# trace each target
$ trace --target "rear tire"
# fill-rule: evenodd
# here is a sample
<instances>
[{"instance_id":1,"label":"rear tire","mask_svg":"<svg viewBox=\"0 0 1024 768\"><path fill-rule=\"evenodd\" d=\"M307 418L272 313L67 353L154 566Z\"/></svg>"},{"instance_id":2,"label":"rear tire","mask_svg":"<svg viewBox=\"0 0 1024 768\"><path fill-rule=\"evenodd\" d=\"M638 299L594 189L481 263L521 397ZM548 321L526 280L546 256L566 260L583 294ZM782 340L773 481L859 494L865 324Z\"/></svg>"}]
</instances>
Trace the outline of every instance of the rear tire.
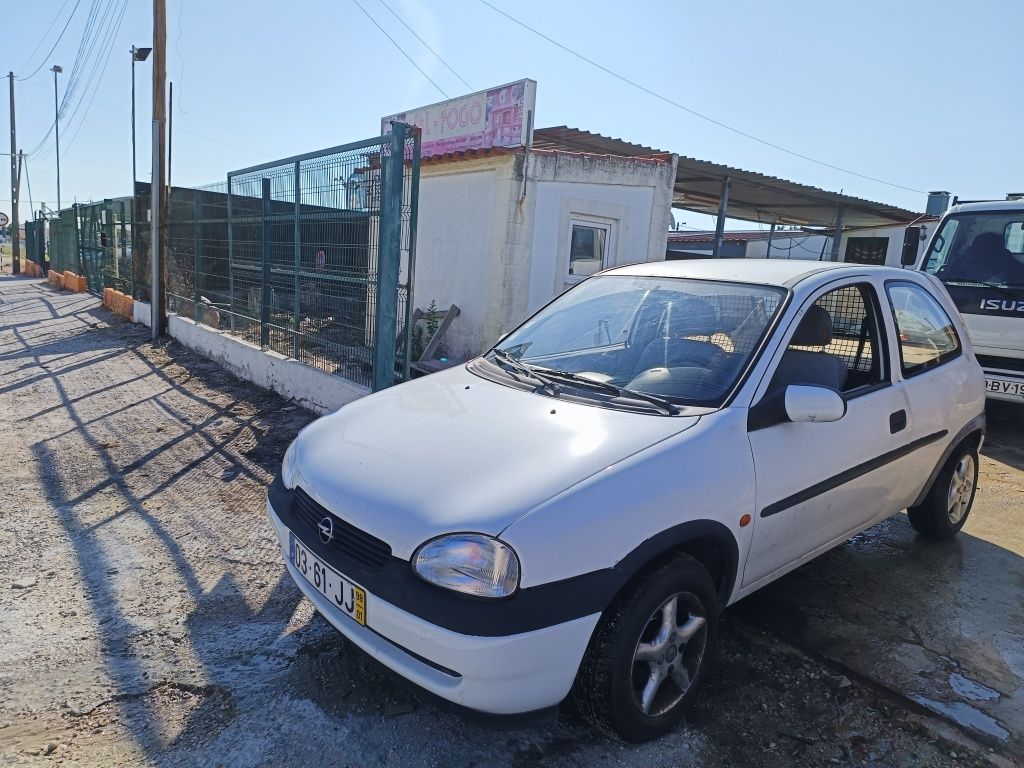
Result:
<instances>
[{"instance_id":1,"label":"rear tire","mask_svg":"<svg viewBox=\"0 0 1024 768\"><path fill-rule=\"evenodd\" d=\"M679 723L705 680L717 642L719 605L716 590L708 571L695 559L680 553L638 580L619 596L600 621L583 660L571 697L578 712L601 730L631 742L644 742L667 733Z\"/></svg>"},{"instance_id":2,"label":"rear tire","mask_svg":"<svg viewBox=\"0 0 1024 768\"><path fill-rule=\"evenodd\" d=\"M909 520L914 529L924 537L934 540L948 540L957 534L965 524L970 513L976 491L979 464L977 449L973 443L964 443L957 447L940 472L922 503L907 510Z\"/></svg>"}]
</instances>

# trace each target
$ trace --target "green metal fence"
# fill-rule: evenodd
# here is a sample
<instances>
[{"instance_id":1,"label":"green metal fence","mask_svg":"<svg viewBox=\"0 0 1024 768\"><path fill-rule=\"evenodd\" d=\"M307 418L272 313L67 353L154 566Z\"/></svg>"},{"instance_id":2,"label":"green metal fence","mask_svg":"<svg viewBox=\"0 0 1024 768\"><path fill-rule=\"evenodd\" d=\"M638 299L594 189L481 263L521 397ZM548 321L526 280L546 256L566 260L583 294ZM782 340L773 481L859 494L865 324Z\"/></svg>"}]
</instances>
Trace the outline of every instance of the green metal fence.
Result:
<instances>
[{"instance_id":1,"label":"green metal fence","mask_svg":"<svg viewBox=\"0 0 1024 768\"><path fill-rule=\"evenodd\" d=\"M25 222L26 258L34 262L42 268L44 266L46 247L46 222L42 219Z\"/></svg>"},{"instance_id":2,"label":"green metal fence","mask_svg":"<svg viewBox=\"0 0 1024 768\"><path fill-rule=\"evenodd\" d=\"M78 237L77 210L73 209L66 209L59 212L59 216L49 220L50 238L49 244L50 262L51 269L61 272L70 270L77 273L81 271L81 261L79 252Z\"/></svg>"},{"instance_id":3,"label":"green metal fence","mask_svg":"<svg viewBox=\"0 0 1024 768\"><path fill-rule=\"evenodd\" d=\"M232 172L223 183L191 189L172 189L169 210L168 309L375 390L409 376L409 338L419 166L419 132L396 122L393 134Z\"/></svg>"},{"instance_id":4,"label":"green metal fence","mask_svg":"<svg viewBox=\"0 0 1024 768\"><path fill-rule=\"evenodd\" d=\"M109 287L131 294L133 290L132 248L131 241L133 231L130 199L109 199L97 203L77 204L47 222L37 221L39 226L49 223L50 237L49 250L50 268L59 271L71 271L86 277L88 291L102 296L103 289Z\"/></svg>"}]
</instances>

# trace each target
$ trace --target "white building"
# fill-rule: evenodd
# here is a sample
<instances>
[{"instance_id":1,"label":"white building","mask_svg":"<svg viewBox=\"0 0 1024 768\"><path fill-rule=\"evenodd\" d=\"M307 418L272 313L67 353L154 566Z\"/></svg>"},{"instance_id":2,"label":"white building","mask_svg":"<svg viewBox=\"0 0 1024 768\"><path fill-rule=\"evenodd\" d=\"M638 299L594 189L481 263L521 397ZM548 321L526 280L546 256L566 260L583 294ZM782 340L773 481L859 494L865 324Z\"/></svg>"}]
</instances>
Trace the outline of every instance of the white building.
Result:
<instances>
[{"instance_id":1,"label":"white building","mask_svg":"<svg viewBox=\"0 0 1024 768\"><path fill-rule=\"evenodd\" d=\"M414 304L421 309L433 303L442 310L455 303L461 311L444 339L448 357L453 360L466 359L480 353L549 300L588 275L611 266L664 259L669 226L676 157L630 158L575 152L496 148L431 156L422 160L414 292Z\"/></svg>"},{"instance_id":2,"label":"white building","mask_svg":"<svg viewBox=\"0 0 1024 768\"><path fill-rule=\"evenodd\" d=\"M724 258L766 258L817 260L830 260L833 237L827 232L800 227L778 229L771 235L769 248L769 228L765 227L754 230L724 231L720 255ZM850 228L842 232L837 255L840 261L891 266L900 266L907 225ZM666 259L713 257L715 233L711 231L673 231L668 234ZM919 230L917 255L923 251L935 220L933 216L914 224Z\"/></svg>"}]
</instances>

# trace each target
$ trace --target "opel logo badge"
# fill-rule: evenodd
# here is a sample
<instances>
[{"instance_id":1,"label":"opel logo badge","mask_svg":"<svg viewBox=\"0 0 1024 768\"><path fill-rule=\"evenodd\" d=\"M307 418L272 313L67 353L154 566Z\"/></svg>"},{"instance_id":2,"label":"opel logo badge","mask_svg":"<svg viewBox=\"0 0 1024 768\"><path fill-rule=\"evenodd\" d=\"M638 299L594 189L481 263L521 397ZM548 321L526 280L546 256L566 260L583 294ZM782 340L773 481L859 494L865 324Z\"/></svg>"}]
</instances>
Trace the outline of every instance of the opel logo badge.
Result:
<instances>
[{"instance_id":1,"label":"opel logo badge","mask_svg":"<svg viewBox=\"0 0 1024 768\"><path fill-rule=\"evenodd\" d=\"M334 539L334 528L333 519L330 517L326 517L318 524L318 529L320 538L323 543L328 544Z\"/></svg>"}]
</instances>

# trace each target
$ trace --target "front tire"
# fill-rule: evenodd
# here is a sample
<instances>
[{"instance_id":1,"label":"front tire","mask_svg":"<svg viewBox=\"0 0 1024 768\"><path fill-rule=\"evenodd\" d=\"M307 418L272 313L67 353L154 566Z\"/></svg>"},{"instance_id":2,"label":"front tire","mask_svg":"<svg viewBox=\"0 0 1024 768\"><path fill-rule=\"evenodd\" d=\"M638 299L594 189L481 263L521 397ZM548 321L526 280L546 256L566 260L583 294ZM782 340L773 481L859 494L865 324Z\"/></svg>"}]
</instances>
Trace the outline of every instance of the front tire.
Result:
<instances>
[{"instance_id":1,"label":"front tire","mask_svg":"<svg viewBox=\"0 0 1024 768\"><path fill-rule=\"evenodd\" d=\"M949 540L963 528L970 513L976 491L979 463L977 449L971 442L960 446L953 452L921 504L907 510L911 525L924 537L935 540Z\"/></svg>"},{"instance_id":2,"label":"front tire","mask_svg":"<svg viewBox=\"0 0 1024 768\"><path fill-rule=\"evenodd\" d=\"M719 607L717 593L708 571L697 561L687 555L677 555L624 590L599 623L580 668L572 696L578 711L595 725L630 742L646 741L667 733L679 723L704 681L717 643Z\"/></svg>"}]
</instances>

